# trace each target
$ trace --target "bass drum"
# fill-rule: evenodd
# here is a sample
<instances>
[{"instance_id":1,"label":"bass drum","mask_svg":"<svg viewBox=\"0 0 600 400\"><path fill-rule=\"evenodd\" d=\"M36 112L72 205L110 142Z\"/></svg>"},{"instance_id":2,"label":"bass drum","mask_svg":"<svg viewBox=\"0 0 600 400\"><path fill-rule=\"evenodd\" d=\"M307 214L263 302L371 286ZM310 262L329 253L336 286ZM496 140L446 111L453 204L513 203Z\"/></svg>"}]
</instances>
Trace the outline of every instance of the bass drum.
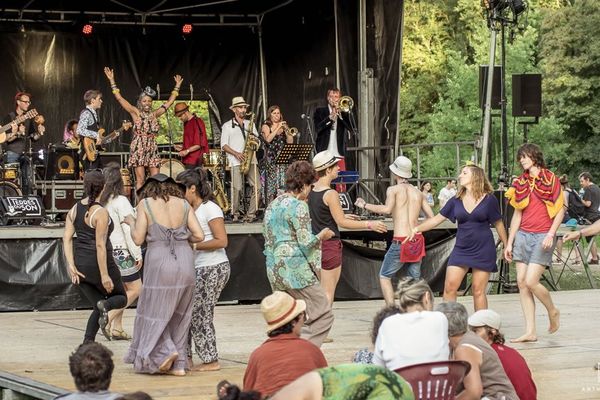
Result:
<instances>
[{"instance_id":1,"label":"bass drum","mask_svg":"<svg viewBox=\"0 0 600 400\"><path fill-rule=\"evenodd\" d=\"M11 182L1 182L0 180L0 197L11 196L21 196L22 192L20 188L15 184Z\"/></svg>"},{"instance_id":2,"label":"bass drum","mask_svg":"<svg viewBox=\"0 0 600 400\"><path fill-rule=\"evenodd\" d=\"M165 159L161 161L160 173L161 173L176 179L179 173L183 172L185 169L184 164L179 161L174 159L169 160Z\"/></svg>"}]
</instances>

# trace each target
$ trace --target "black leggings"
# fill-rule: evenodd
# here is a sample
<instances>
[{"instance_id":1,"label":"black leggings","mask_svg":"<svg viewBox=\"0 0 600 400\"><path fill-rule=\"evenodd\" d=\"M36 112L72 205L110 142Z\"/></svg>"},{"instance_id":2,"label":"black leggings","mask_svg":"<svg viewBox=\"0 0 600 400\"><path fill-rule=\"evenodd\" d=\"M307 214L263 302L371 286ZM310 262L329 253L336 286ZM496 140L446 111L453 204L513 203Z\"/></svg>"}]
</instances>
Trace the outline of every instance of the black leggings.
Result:
<instances>
[{"instance_id":1,"label":"black leggings","mask_svg":"<svg viewBox=\"0 0 600 400\"><path fill-rule=\"evenodd\" d=\"M95 285L84 281L80 282L79 287L83 294L92 305L93 309L87 323L84 339L86 341L95 341L95 337L99 329L99 322L100 312L97 307L97 302L100 300L107 300L108 306L108 310L124 308L127 303L127 298L125 289L120 278L118 279L110 278L113 279L114 290L108 295L102 286L102 289Z\"/></svg>"}]
</instances>

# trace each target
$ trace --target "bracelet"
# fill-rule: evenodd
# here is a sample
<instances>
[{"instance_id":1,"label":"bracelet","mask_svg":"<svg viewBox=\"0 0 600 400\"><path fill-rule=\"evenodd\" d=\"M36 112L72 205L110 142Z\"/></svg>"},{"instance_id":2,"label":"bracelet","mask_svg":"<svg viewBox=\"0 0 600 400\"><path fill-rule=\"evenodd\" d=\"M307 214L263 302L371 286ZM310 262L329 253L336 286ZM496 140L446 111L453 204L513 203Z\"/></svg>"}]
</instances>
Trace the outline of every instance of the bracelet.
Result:
<instances>
[{"instance_id":1,"label":"bracelet","mask_svg":"<svg viewBox=\"0 0 600 400\"><path fill-rule=\"evenodd\" d=\"M179 92L180 88L179 86L175 86L174 88L174 92L175 91Z\"/></svg>"},{"instance_id":2,"label":"bracelet","mask_svg":"<svg viewBox=\"0 0 600 400\"><path fill-rule=\"evenodd\" d=\"M116 94L120 93L120 89L116 88L112 90L113 95L114 94Z\"/></svg>"},{"instance_id":3,"label":"bracelet","mask_svg":"<svg viewBox=\"0 0 600 400\"><path fill-rule=\"evenodd\" d=\"M196 242L193 242L192 245L193 250L195 251L197 250L197 246Z\"/></svg>"},{"instance_id":4,"label":"bracelet","mask_svg":"<svg viewBox=\"0 0 600 400\"><path fill-rule=\"evenodd\" d=\"M117 88L117 87L116 83L113 83L109 86L113 89Z\"/></svg>"},{"instance_id":5,"label":"bracelet","mask_svg":"<svg viewBox=\"0 0 600 400\"><path fill-rule=\"evenodd\" d=\"M167 111L168 107L164 104L163 104L159 107L162 108L166 111Z\"/></svg>"},{"instance_id":6,"label":"bracelet","mask_svg":"<svg viewBox=\"0 0 600 400\"><path fill-rule=\"evenodd\" d=\"M171 95L178 96L179 94L180 93L176 90L173 90L171 93Z\"/></svg>"},{"instance_id":7,"label":"bracelet","mask_svg":"<svg viewBox=\"0 0 600 400\"><path fill-rule=\"evenodd\" d=\"M367 221L367 228L370 230L372 230L372 223L371 221Z\"/></svg>"}]
</instances>

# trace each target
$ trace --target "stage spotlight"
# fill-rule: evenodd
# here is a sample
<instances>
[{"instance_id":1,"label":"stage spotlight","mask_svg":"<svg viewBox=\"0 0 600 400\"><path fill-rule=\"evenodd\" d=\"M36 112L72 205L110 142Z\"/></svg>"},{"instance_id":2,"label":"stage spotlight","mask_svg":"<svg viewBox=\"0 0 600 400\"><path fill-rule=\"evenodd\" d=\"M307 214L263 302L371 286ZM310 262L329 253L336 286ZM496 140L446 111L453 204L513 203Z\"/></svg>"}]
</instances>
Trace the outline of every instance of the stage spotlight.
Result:
<instances>
[{"instance_id":1,"label":"stage spotlight","mask_svg":"<svg viewBox=\"0 0 600 400\"><path fill-rule=\"evenodd\" d=\"M193 29L193 25L191 24L187 24L187 23L182 26L182 33L185 35L190 35Z\"/></svg>"},{"instance_id":2,"label":"stage spotlight","mask_svg":"<svg viewBox=\"0 0 600 400\"><path fill-rule=\"evenodd\" d=\"M85 35L91 35L93 32L93 26L94 25L87 23L83 25L82 29L82 33Z\"/></svg>"}]
</instances>

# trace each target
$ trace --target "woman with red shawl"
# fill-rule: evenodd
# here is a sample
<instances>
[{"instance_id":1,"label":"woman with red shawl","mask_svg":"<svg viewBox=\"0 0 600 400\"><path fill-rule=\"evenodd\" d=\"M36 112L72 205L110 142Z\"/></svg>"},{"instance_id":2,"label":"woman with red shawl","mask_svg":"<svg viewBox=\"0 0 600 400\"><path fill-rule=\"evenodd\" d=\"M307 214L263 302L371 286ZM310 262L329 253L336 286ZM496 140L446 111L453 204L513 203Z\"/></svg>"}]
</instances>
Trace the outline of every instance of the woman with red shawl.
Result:
<instances>
[{"instance_id":1,"label":"woman with red shawl","mask_svg":"<svg viewBox=\"0 0 600 400\"><path fill-rule=\"evenodd\" d=\"M535 308L534 295L545 307L549 316L549 333L555 333L559 327L559 311L553 303L549 291L539 282L544 270L552 265L552 255L556 243L555 236L563 218L564 211L562 190L558 177L546 168L541 148L534 144L524 144L518 149L517 159L525 172L513 181L512 185L505 195L509 200L515 211L511 221L508 242L504 254L509 263L514 260L516 264L517 278L521 303L526 323L526 333L511 342L531 342L537 340L535 321Z\"/></svg>"}]
</instances>

